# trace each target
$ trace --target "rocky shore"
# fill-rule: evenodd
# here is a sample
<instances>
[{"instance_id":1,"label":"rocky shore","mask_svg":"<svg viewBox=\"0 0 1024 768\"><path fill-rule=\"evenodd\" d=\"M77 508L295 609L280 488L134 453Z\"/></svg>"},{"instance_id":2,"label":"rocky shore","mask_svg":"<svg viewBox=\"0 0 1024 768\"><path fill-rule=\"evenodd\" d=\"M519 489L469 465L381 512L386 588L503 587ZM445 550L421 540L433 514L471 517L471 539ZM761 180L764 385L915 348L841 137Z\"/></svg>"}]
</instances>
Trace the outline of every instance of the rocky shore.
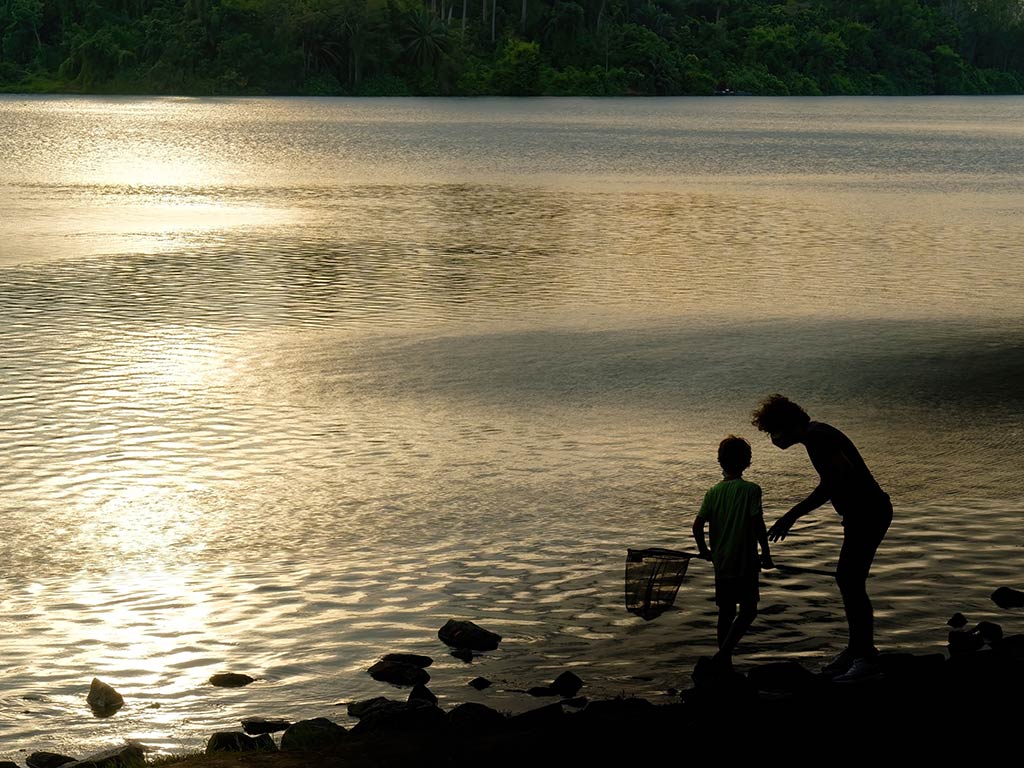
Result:
<instances>
[{"instance_id":1,"label":"rocky shore","mask_svg":"<svg viewBox=\"0 0 1024 768\"><path fill-rule=\"evenodd\" d=\"M444 711L428 688L430 657L389 653L367 671L376 679L412 689L406 699L378 698L348 704L348 714L359 722L349 729L322 717L293 723L265 718L245 719L237 730L211 734L204 754L159 761L188 768L225 768L232 766L359 768L374 766L497 766L597 764L647 765L665 760L720 759L731 754L784 755L786 759L947 758L1001 742L1015 743L1024 691L1024 634L1007 634L993 621L971 622L959 612L950 618L946 646L931 654L881 653L877 675L853 682L839 683L792 660L759 665L742 672L720 669L704 658L693 669L693 687L680 692L678 703L656 705L641 699L587 700L584 681L569 671L528 692L539 699L539 707L512 717L479 703L464 703ZM83 758L34 752L26 761L27 768L134 768L148 764L143 745L129 744ZM471 654L496 648L501 638L469 622L449 622L438 633L455 653ZM993 593L993 602L1008 611L1024 607L1024 593L1004 587ZM90 705L119 706L120 695L96 680L90 692ZM210 684L245 685L245 676L228 675ZM479 690L487 687L488 681L478 677L470 683ZM0 768L21 768L17 764L0 762Z\"/></svg>"}]
</instances>

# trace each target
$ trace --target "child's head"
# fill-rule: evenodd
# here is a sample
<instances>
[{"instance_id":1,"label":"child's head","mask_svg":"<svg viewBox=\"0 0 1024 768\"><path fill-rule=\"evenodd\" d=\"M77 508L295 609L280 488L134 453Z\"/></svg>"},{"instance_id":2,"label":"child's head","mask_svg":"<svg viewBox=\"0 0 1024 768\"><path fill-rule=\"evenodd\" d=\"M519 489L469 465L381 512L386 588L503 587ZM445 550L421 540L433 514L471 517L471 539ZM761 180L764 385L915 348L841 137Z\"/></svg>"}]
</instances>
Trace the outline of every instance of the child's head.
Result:
<instances>
[{"instance_id":1,"label":"child's head","mask_svg":"<svg viewBox=\"0 0 1024 768\"><path fill-rule=\"evenodd\" d=\"M731 474L739 475L750 466L752 454L749 442L741 437L730 435L721 441L718 450L718 461L724 472Z\"/></svg>"}]
</instances>

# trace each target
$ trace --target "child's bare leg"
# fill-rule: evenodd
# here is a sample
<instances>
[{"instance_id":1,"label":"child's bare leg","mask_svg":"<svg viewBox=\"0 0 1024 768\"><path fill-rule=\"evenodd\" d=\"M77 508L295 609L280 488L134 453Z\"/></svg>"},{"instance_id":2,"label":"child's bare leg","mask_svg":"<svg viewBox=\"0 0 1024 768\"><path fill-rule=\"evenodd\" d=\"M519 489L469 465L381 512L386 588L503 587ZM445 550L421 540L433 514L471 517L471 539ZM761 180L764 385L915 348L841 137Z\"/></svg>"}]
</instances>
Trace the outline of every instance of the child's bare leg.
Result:
<instances>
[{"instance_id":1,"label":"child's bare leg","mask_svg":"<svg viewBox=\"0 0 1024 768\"><path fill-rule=\"evenodd\" d=\"M733 603L728 605L720 605L719 609L717 629L717 640L719 649L721 650L733 625L734 620L736 617L736 607Z\"/></svg>"},{"instance_id":2,"label":"child's bare leg","mask_svg":"<svg viewBox=\"0 0 1024 768\"><path fill-rule=\"evenodd\" d=\"M757 603L741 603L739 612L723 640L720 644L720 655L729 659L741 639L753 622L757 615Z\"/></svg>"}]
</instances>

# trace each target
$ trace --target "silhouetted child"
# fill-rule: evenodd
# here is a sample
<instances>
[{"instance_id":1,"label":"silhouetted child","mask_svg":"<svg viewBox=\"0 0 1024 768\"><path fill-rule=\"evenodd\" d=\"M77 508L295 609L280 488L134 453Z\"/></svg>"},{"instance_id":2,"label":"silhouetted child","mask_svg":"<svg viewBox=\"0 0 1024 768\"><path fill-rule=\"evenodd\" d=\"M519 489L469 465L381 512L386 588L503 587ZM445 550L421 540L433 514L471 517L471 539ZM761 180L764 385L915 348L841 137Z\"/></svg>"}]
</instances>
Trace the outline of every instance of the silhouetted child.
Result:
<instances>
[{"instance_id":1,"label":"silhouetted child","mask_svg":"<svg viewBox=\"0 0 1024 768\"><path fill-rule=\"evenodd\" d=\"M733 651L757 615L760 568L773 568L762 510L762 493L759 485L742 479L742 473L751 464L751 446L745 439L730 435L719 444L718 461L723 471L723 480L707 491L693 524L693 533L701 556L712 561L715 573L715 600L719 610L717 633L719 651L715 656L715 661L730 666ZM705 540L704 523L710 524L710 551ZM758 544L762 554L758 558Z\"/></svg>"}]
</instances>

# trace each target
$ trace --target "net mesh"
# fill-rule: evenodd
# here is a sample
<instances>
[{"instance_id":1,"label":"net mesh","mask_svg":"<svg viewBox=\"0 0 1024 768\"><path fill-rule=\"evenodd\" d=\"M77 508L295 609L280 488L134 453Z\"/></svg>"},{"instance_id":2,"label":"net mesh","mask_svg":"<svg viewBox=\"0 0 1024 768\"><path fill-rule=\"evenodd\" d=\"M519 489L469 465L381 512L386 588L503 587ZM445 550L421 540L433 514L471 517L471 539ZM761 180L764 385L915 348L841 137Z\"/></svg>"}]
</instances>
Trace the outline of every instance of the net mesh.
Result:
<instances>
[{"instance_id":1,"label":"net mesh","mask_svg":"<svg viewBox=\"0 0 1024 768\"><path fill-rule=\"evenodd\" d=\"M649 621L659 616L672 606L687 571L690 556L676 551L657 548L642 549L628 549L625 570L625 601L627 610Z\"/></svg>"}]
</instances>

